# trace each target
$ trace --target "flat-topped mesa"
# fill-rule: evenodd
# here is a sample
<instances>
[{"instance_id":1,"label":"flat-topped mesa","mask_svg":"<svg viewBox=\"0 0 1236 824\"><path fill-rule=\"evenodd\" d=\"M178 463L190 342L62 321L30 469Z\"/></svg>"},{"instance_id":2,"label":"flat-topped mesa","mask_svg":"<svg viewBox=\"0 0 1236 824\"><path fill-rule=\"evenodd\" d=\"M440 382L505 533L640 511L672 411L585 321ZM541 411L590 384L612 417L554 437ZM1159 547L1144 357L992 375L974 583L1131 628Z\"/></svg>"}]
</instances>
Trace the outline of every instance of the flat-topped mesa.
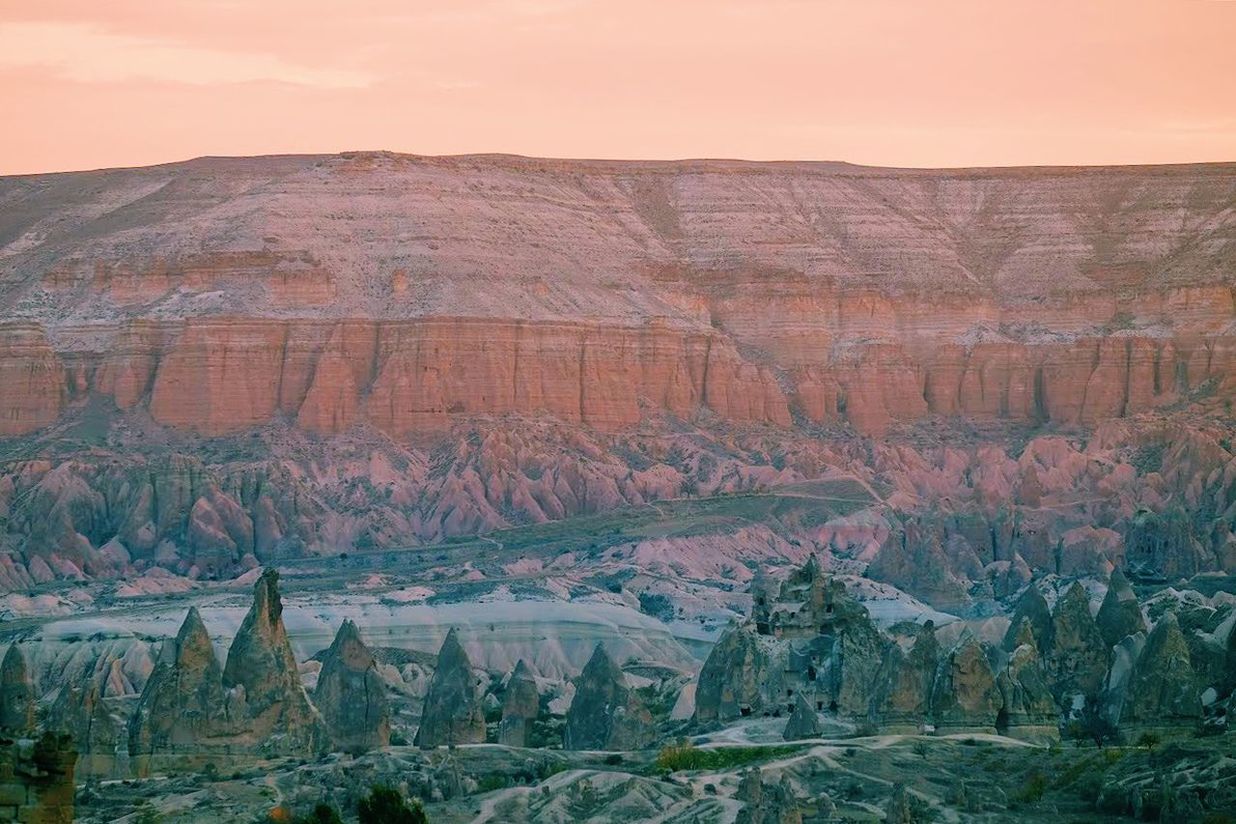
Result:
<instances>
[{"instance_id":1,"label":"flat-topped mesa","mask_svg":"<svg viewBox=\"0 0 1236 824\"><path fill-rule=\"evenodd\" d=\"M288 755L306 755L319 752L329 741L320 716L311 704L300 681L299 672L282 618L283 607L278 586L278 572L268 567L255 584L253 603L231 645L222 678L225 687L238 693L248 728L256 737L265 753Z\"/></svg>"},{"instance_id":2,"label":"flat-topped mesa","mask_svg":"<svg viewBox=\"0 0 1236 824\"><path fill-rule=\"evenodd\" d=\"M324 656L313 698L314 704L321 714L335 746L349 752L359 752L387 746L390 742L390 714L385 685L377 671L375 659L361 637L356 625L349 619L342 623L331 646Z\"/></svg>"},{"instance_id":3,"label":"flat-topped mesa","mask_svg":"<svg viewBox=\"0 0 1236 824\"><path fill-rule=\"evenodd\" d=\"M1126 636L1146 631L1146 623L1135 594L1129 581L1120 569L1116 568L1112 572L1109 580L1108 589L1096 617L1096 622L1105 641L1110 646L1115 646Z\"/></svg>"},{"instance_id":4,"label":"flat-topped mesa","mask_svg":"<svg viewBox=\"0 0 1236 824\"><path fill-rule=\"evenodd\" d=\"M478 691L478 685L469 657L459 641L457 631L452 627L443 642L422 708L420 723L413 744L425 749L460 744L483 743L486 737L485 719Z\"/></svg>"},{"instance_id":5,"label":"flat-topped mesa","mask_svg":"<svg viewBox=\"0 0 1236 824\"><path fill-rule=\"evenodd\" d=\"M527 746L533 725L540 714L540 697L535 678L525 660L521 658L517 663L508 680L502 702L502 714L498 731L498 743L509 746L522 747Z\"/></svg>"},{"instance_id":6,"label":"flat-topped mesa","mask_svg":"<svg viewBox=\"0 0 1236 824\"><path fill-rule=\"evenodd\" d=\"M36 702L33 686L24 653L18 643L13 643L9 647L0 663L0 730L16 734L28 733L34 730Z\"/></svg>"},{"instance_id":7,"label":"flat-topped mesa","mask_svg":"<svg viewBox=\"0 0 1236 824\"><path fill-rule=\"evenodd\" d=\"M691 416L705 409L729 422L843 421L870 435L930 415L1090 424L1168 404L1203 384L1229 394L1235 362L1230 195L1236 175L1232 165L1132 169L890 170L814 164L642 163L384 156L375 161L350 156L202 160L151 168L0 180L0 202L15 202L0 249L6 271L0 303L19 309L0 340L0 437L46 428L84 397L109 396L122 411L142 407L161 423L209 434L238 431L282 416L307 430L333 434L365 421L394 436L437 431L458 416L543 412L598 428L626 427L647 413Z\"/></svg>"},{"instance_id":8,"label":"flat-topped mesa","mask_svg":"<svg viewBox=\"0 0 1236 824\"><path fill-rule=\"evenodd\" d=\"M566 718L563 734L563 748L570 750L640 750L652 745L655 733L651 715L640 700L638 694L627 685L625 674L604 648L603 643L598 643L590 659L575 682L576 691Z\"/></svg>"},{"instance_id":9,"label":"flat-topped mesa","mask_svg":"<svg viewBox=\"0 0 1236 824\"><path fill-rule=\"evenodd\" d=\"M222 682L222 673L209 635L197 609L193 607L188 612L175 638L165 642L154 669L148 679L128 726L128 750L137 774L144 775L153 768L152 761L156 759L194 759L245 748L243 722L229 713L230 703Z\"/></svg>"}]
</instances>

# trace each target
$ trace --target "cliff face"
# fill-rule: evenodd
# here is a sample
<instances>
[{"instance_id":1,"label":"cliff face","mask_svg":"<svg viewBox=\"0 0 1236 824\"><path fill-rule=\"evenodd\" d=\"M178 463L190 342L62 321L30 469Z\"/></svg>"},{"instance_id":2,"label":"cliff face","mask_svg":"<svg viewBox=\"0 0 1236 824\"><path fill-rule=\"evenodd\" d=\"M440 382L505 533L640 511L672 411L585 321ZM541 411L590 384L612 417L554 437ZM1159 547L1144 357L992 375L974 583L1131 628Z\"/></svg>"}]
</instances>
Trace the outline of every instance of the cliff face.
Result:
<instances>
[{"instance_id":1,"label":"cliff face","mask_svg":"<svg viewBox=\"0 0 1236 824\"><path fill-rule=\"evenodd\" d=\"M839 470L892 485L892 510L931 506L946 513L885 531L851 537L883 552L875 570L899 586L911 559L934 559L941 578L915 594L939 604L962 602L982 567L1003 594L1017 590L1032 569L1103 572L1125 560L1175 576L1236 565L1230 533L1231 433L1221 430L1236 391L1236 166L915 171L804 163L547 161L507 157L430 158L364 153L339 156L207 159L149 168L0 179L0 456L13 459L0 474L0 588L11 591L54 578L107 577L158 564L204 575L228 574L279 554L423 541L673 497L755 489ZM971 433L941 453L903 436L946 424ZM1028 447L1001 441L1009 427L1045 427ZM1087 446L1049 437L1078 430L1096 434ZM820 545L852 540L819 533Z\"/></svg>"},{"instance_id":2,"label":"cliff face","mask_svg":"<svg viewBox=\"0 0 1236 824\"><path fill-rule=\"evenodd\" d=\"M93 395L107 396L122 410L140 407L161 423L210 435L239 431L283 415L309 431L332 434L364 421L397 438L440 430L460 416L540 412L606 430L632 425L652 411L690 418L704 409L733 422L846 421L865 434L934 414L1091 424L1161 405L1210 381L1234 388L1236 224L1229 207L1236 166L926 172L868 169L831 164L597 163L495 157L433 158L357 154L331 157L207 159L157 168L0 179L0 304L6 309L0 331L0 435L34 432Z\"/></svg>"}]
</instances>

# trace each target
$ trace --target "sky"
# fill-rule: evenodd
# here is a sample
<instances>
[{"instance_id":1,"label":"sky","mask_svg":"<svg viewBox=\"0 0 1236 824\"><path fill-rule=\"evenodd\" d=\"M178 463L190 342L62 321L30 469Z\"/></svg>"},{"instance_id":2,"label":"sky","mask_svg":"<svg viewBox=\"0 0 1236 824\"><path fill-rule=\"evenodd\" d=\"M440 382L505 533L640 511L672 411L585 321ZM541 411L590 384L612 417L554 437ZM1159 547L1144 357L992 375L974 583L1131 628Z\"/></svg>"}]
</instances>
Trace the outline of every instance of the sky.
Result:
<instances>
[{"instance_id":1,"label":"sky","mask_svg":"<svg viewBox=\"0 0 1236 824\"><path fill-rule=\"evenodd\" d=\"M500 152L553 157L806 159L894 166L961 166L1236 161L1236 0L437 0L0 0L0 174L154 164L199 156L331 152L378 149L425 154Z\"/></svg>"}]
</instances>

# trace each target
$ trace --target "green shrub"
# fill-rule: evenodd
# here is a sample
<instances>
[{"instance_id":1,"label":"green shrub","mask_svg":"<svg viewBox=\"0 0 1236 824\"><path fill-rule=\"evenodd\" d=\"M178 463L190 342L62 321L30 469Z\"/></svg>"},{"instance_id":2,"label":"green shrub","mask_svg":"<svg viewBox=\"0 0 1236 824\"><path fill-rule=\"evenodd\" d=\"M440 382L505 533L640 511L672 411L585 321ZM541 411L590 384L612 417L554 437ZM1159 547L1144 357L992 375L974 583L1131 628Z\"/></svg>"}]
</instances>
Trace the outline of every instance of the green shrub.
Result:
<instances>
[{"instance_id":1,"label":"green shrub","mask_svg":"<svg viewBox=\"0 0 1236 824\"><path fill-rule=\"evenodd\" d=\"M324 803L318 803L310 813L297 816L293 819L293 824L343 824L342 818L337 810L328 804Z\"/></svg>"},{"instance_id":2,"label":"green shrub","mask_svg":"<svg viewBox=\"0 0 1236 824\"><path fill-rule=\"evenodd\" d=\"M1149 750L1154 750L1161 742L1160 736L1150 731L1145 731L1139 736L1136 742L1136 746Z\"/></svg>"},{"instance_id":3,"label":"green shrub","mask_svg":"<svg viewBox=\"0 0 1236 824\"><path fill-rule=\"evenodd\" d=\"M1043 773L1036 769L1028 774L1022 785L1012 796L1012 800L1019 804L1034 804L1041 800L1048 786L1048 780Z\"/></svg>"},{"instance_id":4,"label":"green shrub","mask_svg":"<svg viewBox=\"0 0 1236 824\"><path fill-rule=\"evenodd\" d=\"M373 785L368 797L361 800L358 806L358 816L360 824L428 824L428 820L419 802L414 800L410 805L397 790L384 785Z\"/></svg>"},{"instance_id":5,"label":"green shrub","mask_svg":"<svg viewBox=\"0 0 1236 824\"><path fill-rule=\"evenodd\" d=\"M799 747L789 746L748 746L701 749L686 741L664 747L659 753L655 763L656 770L672 772L683 770L716 770L731 769L759 761L797 751Z\"/></svg>"}]
</instances>

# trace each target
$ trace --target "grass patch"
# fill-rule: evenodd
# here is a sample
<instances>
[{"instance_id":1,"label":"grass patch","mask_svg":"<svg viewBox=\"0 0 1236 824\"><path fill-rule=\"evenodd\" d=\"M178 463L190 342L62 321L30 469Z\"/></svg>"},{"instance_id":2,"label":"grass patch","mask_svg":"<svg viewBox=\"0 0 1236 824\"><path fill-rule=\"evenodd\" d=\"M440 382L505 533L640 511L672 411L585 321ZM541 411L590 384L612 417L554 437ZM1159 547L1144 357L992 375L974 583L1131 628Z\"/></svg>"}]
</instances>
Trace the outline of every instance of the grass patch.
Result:
<instances>
[{"instance_id":1,"label":"grass patch","mask_svg":"<svg viewBox=\"0 0 1236 824\"><path fill-rule=\"evenodd\" d=\"M682 742L664 747L659 753L654 764L655 770L665 772L731 769L791 754L802 750L804 746L782 745L747 746L701 749L688 742Z\"/></svg>"}]
</instances>

